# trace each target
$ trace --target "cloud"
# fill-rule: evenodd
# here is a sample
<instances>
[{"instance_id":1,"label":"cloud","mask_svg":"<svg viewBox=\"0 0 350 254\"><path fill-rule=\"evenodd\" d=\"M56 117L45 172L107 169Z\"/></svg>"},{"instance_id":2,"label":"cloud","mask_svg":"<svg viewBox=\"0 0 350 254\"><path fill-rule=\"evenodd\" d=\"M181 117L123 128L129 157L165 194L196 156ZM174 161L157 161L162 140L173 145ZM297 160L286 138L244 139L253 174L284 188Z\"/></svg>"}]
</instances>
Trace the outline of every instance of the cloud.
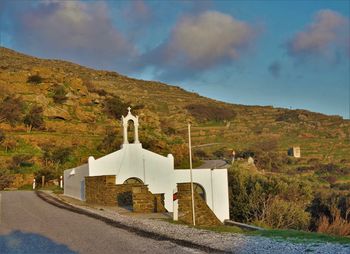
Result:
<instances>
[{"instance_id":1,"label":"cloud","mask_svg":"<svg viewBox=\"0 0 350 254\"><path fill-rule=\"evenodd\" d=\"M121 12L121 16L123 20L125 27L126 27L125 32L129 39L136 43L141 40L145 40L150 31L150 28L154 30L154 26L156 21L155 14L152 8L143 0L135 0L128 2L122 7Z\"/></svg>"},{"instance_id":2,"label":"cloud","mask_svg":"<svg viewBox=\"0 0 350 254\"><path fill-rule=\"evenodd\" d=\"M135 21L140 22L148 22L152 19L153 15L153 11L152 10L147 4L144 0L134 0L129 3L129 5L124 9L123 13L124 18L130 21L135 22Z\"/></svg>"},{"instance_id":3,"label":"cloud","mask_svg":"<svg viewBox=\"0 0 350 254\"><path fill-rule=\"evenodd\" d=\"M105 3L100 1L96 2L64 1L45 1L34 5L29 5L16 11L17 19L12 30L12 35L15 40L15 45L22 50L28 52L41 56L63 58L70 60L77 61L83 64L104 68L117 65L121 66L125 66L125 59L132 57L137 54L136 50L123 35L113 24L108 11L108 7Z\"/></svg>"},{"instance_id":4,"label":"cloud","mask_svg":"<svg viewBox=\"0 0 350 254\"><path fill-rule=\"evenodd\" d=\"M349 44L349 19L343 16L339 13L331 10L320 10L315 15L312 22L306 26L303 30L295 34L287 43L287 50L289 55L295 57L303 58L311 56L321 56L334 58L338 54L348 54L350 57Z\"/></svg>"},{"instance_id":5,"label":"cloud","mask_svg":"<svg viewBox=\"0 0 350 254\"><path fill-rule=\"evenodd\" d=\"M268 67L268 70L271 74L272 75L276 78L278 78L280 75L282 68L282 66L280 62L276 61L272 62Z\"/></svg>"},{"instance_id":6,"label":"cloud","mask_svg":"<svg viewBox=\"0 0 350 254\"><path fill-rule=\"evenodd\" d=\"M254 41L256 33L255 29L247 23L236 19L229 15L215 11L206 11L195 16L191 15L183 16L174 26L168 39L152 50L144 55L142 60L144 64L153 65L158 70L161 77L166 77L174 76L174 72L178 77L184 77L200 71L205 71L212 68L238 60L241 56L244 49Z\"/></svg>"}]
</instances>

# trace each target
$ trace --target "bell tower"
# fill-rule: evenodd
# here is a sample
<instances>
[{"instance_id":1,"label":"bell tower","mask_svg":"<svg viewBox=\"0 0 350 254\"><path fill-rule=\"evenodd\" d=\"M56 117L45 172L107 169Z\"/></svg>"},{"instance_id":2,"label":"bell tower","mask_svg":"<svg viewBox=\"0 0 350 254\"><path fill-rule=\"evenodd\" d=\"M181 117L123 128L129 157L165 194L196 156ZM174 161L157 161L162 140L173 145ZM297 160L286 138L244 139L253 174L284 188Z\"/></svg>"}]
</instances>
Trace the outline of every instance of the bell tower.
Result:
<instances>
[{"instance_id":1,"label":"bell tower","mask_svg":"<svg viewBox=\"0 0 350 254\"><path fill-rule=\"evenodd\" d=\"M132 115L130 106L129 108L128 106L128 114L124 117L123 115L122 117L123 135L123 144L129 144L128 137L128 125L129 121L133 121L134 125L134 144L140 144L139 140L138 131L138 127L139 125L138 120L138 116L136 116Z\"/></svg>"}]
</instances>

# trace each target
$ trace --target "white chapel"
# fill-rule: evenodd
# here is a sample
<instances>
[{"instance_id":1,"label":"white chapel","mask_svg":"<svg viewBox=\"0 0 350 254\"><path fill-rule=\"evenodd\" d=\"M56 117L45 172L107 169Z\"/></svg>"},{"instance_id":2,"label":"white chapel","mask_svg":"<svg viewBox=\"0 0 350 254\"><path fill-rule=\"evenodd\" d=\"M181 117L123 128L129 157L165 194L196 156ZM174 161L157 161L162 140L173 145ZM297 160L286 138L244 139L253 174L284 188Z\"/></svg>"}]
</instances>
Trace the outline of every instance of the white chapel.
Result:
<instances>
[{"instance_id":1,"label":"white chapel","mask_svg":"<svg viewBox=\"0 0 350 254\"><path fill-rule=\"evenodd\" d=\"M177 183L186 183L190 182L190 169L174 169L174 158L172 153L165 157L142 148L138 133L139 121L138 116L134 116L131 112L129 107L127 116L122 116L123 136L123 142L121 149L105 156L97 159L91 156L88 159L88 163L75 168L64 170L64 195L72 197L81 200L85 201L85 176L96 176L111 175L116 176L116 184L121 184L136 181L143 184L148 185L149 191L154 194L164 194L164 206L168 212L173 212L173 192L176 187ZM225 219L229 219L229 207L228 186L227 169L209 169L193 169L193 182L210 209L212 210L219 220L223 222ZM133 143L129 143L128 136L128 125L131 120L134 125L134 139Z\"/></svg>"}]
</instances>

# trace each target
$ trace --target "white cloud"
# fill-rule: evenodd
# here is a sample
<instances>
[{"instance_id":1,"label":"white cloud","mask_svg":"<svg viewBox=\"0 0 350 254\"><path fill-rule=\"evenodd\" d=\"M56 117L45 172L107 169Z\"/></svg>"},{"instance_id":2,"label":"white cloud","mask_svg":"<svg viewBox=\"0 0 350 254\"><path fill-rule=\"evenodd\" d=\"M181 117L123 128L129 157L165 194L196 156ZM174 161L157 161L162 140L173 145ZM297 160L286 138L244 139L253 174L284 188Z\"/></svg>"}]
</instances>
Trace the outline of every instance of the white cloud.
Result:
<instances>
[{"instance_id":1,"label":"white cloud","mask_svg":"<svg viewBox=\"0 0 350 254\"><path fill-rule=\"evenodd\" d=\"M236 19L229 15L216 11L207 11L195 16L184 16L176 23L168 39L152 51L145 56L146 61L162 69L164 74L170 71L177 74L194 70L205 70L229 62L236 60L240 58L244 49L254 41L256 33L255 29L247 23Z\"/></svg>"},{"instance_id":2,"label":"white cloud","mask_svg":"<svg viewBox=\"0 0 350 254\"><path fill-rule=\"evenodd\" d=\"M303 56L316 55L327 56L334 55L336 51L341 51L343 53L349 50L349 19L337 12L330 10L320 10L315 14L313 21L309 24L301 31L294 35L294 36L287 44L288 53L293 56Z\"/></svg>"},{"instance_id":3,"label":"white cloud","mask_svg":"<svg viewBox=\"0 0 350 254\"><path fill-rule=\"evenodd\" d=\"M64 58L71 60L80 59L83 64L98 65L105 67L112 65L123 57L130 57L136 54L136 50L113 24L109 15L107 5L103 2L86 3L78 1L47 1L39 4L35 7L21 12L14 31L17 44L22 48L30 50L39 55L45 54L46 56Z\"/></svg>"}]
</instances>

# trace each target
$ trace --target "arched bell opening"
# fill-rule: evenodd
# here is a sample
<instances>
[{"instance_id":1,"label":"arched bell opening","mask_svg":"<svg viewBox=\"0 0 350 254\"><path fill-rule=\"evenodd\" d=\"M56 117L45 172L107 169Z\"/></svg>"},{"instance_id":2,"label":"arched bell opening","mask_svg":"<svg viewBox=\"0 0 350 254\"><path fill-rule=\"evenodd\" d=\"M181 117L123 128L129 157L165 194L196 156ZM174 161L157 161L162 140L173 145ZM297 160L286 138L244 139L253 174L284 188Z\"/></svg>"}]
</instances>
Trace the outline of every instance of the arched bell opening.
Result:
<instances>
[{"instance_id":1,"label":"arched bell opening","mask_svg":"<svg viewBox=\"0 0 350 254\"><path fill-rule=\"evenodd\" d=\"M127 123L127 128L128 142L130 143L134 143L135 141L135 127L134 122L133 120L129 120Z\"/></svg>"},{"instance_id":2,"label":"arched bell opening","mask_svg":"<svg viewBox=\"0 0 350 254\"><path fill-rule=\"evenodd\" d=\"M139 144L138 127L139 126L138 121L138 117L131 114L130 110L132 109L129 106L128 111L129 111L126 117L122 116L123 136L123 143L126 144L133 143L135 144ZM129 136L131 136L132 137L129 143ZM132 122L132 124L129 124L129 122ZM129 125L131 126L129 129ZM133 132L133 137L132 135Z\"/></svg>"}]
</instances>

